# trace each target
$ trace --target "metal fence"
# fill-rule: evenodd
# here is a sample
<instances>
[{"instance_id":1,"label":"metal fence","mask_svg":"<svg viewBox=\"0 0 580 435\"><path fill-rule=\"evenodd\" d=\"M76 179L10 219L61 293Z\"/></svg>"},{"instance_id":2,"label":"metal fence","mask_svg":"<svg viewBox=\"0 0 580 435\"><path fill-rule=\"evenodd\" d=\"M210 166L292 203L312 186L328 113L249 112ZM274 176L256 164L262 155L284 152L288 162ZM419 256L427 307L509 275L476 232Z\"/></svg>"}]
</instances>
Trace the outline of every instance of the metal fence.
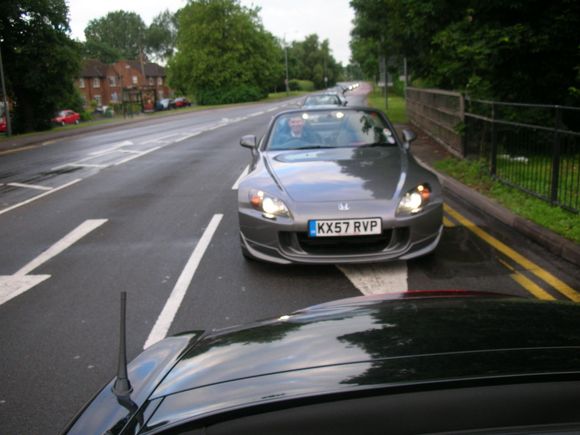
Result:
<instances>
[{"instance_id":1,"label":"metal fence","mask_svg":"<svg viewBox=\"0 0 580 435\"><path fill-rule=\"evenodd\" d=\"M491 175L503 182L549 202L575 212L580 212L580 108L557 106L518 104L466 99L466 109L464 115L464 157L484 158L488 163Z\"/></svg>"}]
</instances>

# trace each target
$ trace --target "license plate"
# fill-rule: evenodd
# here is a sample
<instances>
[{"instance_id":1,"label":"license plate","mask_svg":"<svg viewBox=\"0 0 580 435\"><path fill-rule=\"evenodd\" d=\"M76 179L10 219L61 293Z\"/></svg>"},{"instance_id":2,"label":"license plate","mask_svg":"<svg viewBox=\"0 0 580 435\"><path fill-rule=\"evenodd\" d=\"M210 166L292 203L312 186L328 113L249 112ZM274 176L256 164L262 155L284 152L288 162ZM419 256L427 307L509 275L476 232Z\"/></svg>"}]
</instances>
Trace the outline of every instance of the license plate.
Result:
<instances>
[{"instance_id":1,"label":"license plate","mask_svg":"<svg viewBox=\"0 0 580 435\"><path fill-rule=\"evenodd\" d=\"M366 219L327 220L309 220L309 237L315 237L359 236L368 235L382 234L381 222L381 218L370 218Z\"/></svg>"}]
</instances>

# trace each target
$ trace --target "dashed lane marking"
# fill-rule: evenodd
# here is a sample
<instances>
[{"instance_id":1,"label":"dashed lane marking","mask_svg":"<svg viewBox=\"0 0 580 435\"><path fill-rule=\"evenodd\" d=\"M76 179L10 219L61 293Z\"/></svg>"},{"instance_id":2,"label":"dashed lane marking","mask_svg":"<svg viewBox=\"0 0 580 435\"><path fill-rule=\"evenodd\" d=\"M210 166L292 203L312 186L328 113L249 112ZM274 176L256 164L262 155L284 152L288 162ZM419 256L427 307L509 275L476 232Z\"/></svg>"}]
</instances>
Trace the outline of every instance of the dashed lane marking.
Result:
<instances>
[{"instance_id":1,"label":"dashed lane marking","mask_svg":"<svg viewBox=\"0 0 580 435\"><path fill-rule=\"evenodd\" d=\"M164 338L167 334L178 310L184 298L188 288L208 246L223 217L223 214L215 214L206 228L203 234L186 264L153 328L143 347L145 349Z\"/></svg>"},{"instance_id":2,"label":"dashed lane marking","mask_svg":"<svg viewBox=\"0 0 580 435\"><path fill-rule=\"evenodd\" d=\"M241 181L249 172L249 164L240 175L232 187L232 190L237 190Z\"/></svg>"}]
</instances>

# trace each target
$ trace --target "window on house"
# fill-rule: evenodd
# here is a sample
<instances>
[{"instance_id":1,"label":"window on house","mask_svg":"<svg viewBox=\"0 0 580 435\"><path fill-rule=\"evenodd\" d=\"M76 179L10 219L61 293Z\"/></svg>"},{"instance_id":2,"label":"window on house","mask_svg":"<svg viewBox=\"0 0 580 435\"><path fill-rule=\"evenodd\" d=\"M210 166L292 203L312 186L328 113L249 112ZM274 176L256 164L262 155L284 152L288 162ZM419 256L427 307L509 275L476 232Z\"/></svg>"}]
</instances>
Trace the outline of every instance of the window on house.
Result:
<instances>
[{"instance_id":1,"label":"window on house","mask_svg":"<svg viewBox=\"0 0 580 435\"><path fill-rule=\"evenodd\" d=\"M116 77L114 76L110 76L108 77L109 81L109 85L112 87L116 87L117 86Z\"/></svg>"},{"instance_id":2,"label":"window on house","mask_svg":"<svg viewBox=\"0 0 580 435\"><path fill-rule=\"evenodd\" d=\"M111 101L114 103L118 102L118 96L117 92L112 92L111 97Z\"/></svg>"},{"instance_id":3,"label":"window on house","mask_svg":"<svg viewBox=\"0 0 580 435\"><path fill-rule=\"evenodd\" d=\"M79 81L79 88L85 88L85 83L84 78L80 78Z\"/></svg>"},{"instance_id":4,"label":"window on house","mask_svg":"<svg viewBox=\"0 0 580 435\"><path fill-rule=\"evenodd\" d=\"M132 82L134 85L138 85L138 78L135 74L133 77L132 75Z\"/></svg>"},{"instance_id":5,"label":"window on house","mask_svg":"<svg viewBox=\"0 0 580 435\"><path fill-rule=\"evenodd\" d=\"M102 99L101 95L95 95L93 98L95 101L97 105L98 106L102 106Z\"/></svg>"},{"instance_id":6,"label":"window on house","mask_svg":"<svg viewBox=\"0 0 580 435\"><path fill-rule=\"evenodd\" d=\"M158 77L157 80L157 85L161 86L163 85L163 81L162 77Z\"/></svg>"},{"instance_id":7,"label":"window on house","mask_svg":"<svg viewBox=\"0 0 580 435\"><path fill-rule=\"evenodd\" d=\"M149 80L149 84L150 86L154 86L154 78L150 77Z\"/></svg>"},{"instance_id":8,"label":"window on house","mask_svg":"<svg viewBox=\"0 0 580 435\"><path fill-rule=\"evenodd\" d=\"M100 79L98 78L94 78L93 81L93 88L100 88Z\"/></svg>"}]
</instances>

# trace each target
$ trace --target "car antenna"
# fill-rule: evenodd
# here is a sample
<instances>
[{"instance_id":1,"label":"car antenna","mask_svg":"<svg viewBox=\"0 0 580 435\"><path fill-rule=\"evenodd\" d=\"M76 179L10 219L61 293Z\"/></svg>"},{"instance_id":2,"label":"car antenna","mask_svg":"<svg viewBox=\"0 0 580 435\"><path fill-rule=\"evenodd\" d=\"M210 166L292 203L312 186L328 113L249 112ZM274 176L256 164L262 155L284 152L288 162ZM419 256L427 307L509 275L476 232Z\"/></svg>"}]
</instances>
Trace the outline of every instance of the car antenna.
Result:
<instances>
[{"instance_id":1,"label":"car antenna","mask_svg":"<svg viewBox=\"0 0 580 435\"><path fill-rule=\"evenodd\" d=\"M125 332L126 314L126 301L127 295L124 290L121 294L120 332L119 352L117 376L112 389L113 393L119 398L125 398L129 396L132 391L132 387L127 374L126 342L125 338L126 336Z\"/></svg>"}]
</instances>

